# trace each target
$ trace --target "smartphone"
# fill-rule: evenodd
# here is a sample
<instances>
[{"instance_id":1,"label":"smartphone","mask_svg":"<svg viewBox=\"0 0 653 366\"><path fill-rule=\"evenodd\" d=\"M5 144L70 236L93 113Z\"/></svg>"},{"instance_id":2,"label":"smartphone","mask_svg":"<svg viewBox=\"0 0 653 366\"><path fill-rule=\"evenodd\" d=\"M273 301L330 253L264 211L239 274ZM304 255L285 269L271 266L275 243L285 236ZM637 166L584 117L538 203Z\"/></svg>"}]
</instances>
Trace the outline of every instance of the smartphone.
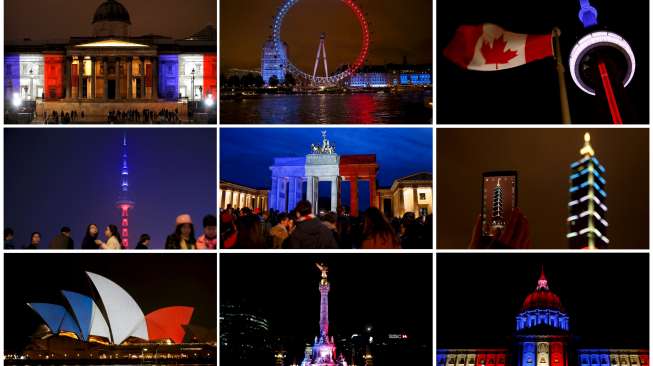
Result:
<instances>
[{"instance_id":1,"label":"smartphone","mask_svg":"<svg viewBox=\"0 0 653 366\"><path fill-rule=\"evenodd\" d=\"M514 208L517 207L518 179L517 171L492 171L482 173L482 187L481 185L482 197L481 209L482 217L482 236L493 238L500 236L507 225Z\"/></svg>"}]
</instances>

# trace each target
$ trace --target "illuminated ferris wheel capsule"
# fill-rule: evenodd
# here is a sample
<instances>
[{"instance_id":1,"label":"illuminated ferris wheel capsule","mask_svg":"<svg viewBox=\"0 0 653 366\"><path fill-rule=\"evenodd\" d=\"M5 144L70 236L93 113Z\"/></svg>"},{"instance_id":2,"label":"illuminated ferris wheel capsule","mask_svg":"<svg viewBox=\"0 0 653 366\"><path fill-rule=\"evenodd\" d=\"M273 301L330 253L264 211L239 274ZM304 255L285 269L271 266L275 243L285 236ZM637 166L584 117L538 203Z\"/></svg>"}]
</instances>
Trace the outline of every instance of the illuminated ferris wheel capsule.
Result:
<instances>
[{"instance_id":1,"label":"illuminated ferris wheel capsule","mask_svg":"<svg viewBox=\"0 0 653 366\"><path fill-rule=\"evenodd\" d=\"M344 71L330 76L314 76L303 71L296 66L289 60L287 60L287 68L289 72L299 77L310 81L313 85L320 86L327 86L336 84L342 80L354 74L364 63L367 56L370 42L370 38L368 24L363 12L357 4L352 0L339 0L349 7L356 17L360 26L362 34L362 45L358 55L354 62ZM284 0L283 4L279 9L274 19L272 30L272 40L277 53L283 55L284 47L281 37L281 30L284 18L290 9L301 0Z\"/></svg>"}]
</instances>

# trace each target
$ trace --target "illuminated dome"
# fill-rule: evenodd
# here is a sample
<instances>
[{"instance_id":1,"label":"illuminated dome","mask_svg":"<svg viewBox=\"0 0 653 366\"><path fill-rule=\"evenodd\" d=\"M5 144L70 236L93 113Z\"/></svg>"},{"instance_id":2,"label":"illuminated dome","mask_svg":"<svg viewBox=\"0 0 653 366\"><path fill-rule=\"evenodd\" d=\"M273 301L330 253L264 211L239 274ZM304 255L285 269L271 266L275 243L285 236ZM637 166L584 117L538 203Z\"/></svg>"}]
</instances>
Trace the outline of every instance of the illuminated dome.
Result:
<instances>
[{"instance_id":1,"label":"illuminated dome","mask_svg":"<svg viewBox=\"0 0 653 366\"><path fill-rule=\"evenodd\" d=\"M549 290L547 280L542 269L536 290L527 296L523 303L521 310L522 312L524 311L536 309L552 309L564 312L560 299L557 295Z\"/></svg>"},{"instance_id":2,"label":"illuminated dome","mask_svg":"<svg viewBox=\"0 0 653 366\"><path fill-rule=\"evenodd\" d=\"M528 295L524 301L520 311L516 318L516 331L523 331L529 329L533 330L543 328L556 328L565 331L569 331L569 318L564 309L561 303L560 298L549 289L547 280L542 269L538 284L535 291Z\"/></svg>"},{"instance_id":3,"label":"illuminated dome","mask_svg":"<svg viewBox=\"0 0 653 366\"><path fill-rule=\"evenodd\" d=\"M131 24L130 17L128 12L126 8L120 3L114 0L107 0L98 7L94 15L92 24L103 21L116 21Z\"/></svg>"}]
</instances>

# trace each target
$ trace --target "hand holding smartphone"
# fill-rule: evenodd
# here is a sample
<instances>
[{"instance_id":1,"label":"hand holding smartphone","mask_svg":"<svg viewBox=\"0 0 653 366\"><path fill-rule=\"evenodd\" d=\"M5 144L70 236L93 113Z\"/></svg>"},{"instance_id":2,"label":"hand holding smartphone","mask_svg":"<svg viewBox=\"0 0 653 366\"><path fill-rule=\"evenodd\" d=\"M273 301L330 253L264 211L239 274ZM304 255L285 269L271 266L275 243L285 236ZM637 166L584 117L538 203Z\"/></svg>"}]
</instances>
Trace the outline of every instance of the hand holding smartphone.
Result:
<instances>
[{"instance_id":1,"label":"hand holding smartphone","mask_svg":"<svg viewBox=\"0 0 653 366\"><path fill-rule=\"evenodd\" d=\"M482 178L481 191L482 195L481 208L481 233L482 237L491 238L495 238L499 237L509 222L514 208L517 207L518 178L517 171L492 171L483 173Z\"/></svg>"}]
</instances>

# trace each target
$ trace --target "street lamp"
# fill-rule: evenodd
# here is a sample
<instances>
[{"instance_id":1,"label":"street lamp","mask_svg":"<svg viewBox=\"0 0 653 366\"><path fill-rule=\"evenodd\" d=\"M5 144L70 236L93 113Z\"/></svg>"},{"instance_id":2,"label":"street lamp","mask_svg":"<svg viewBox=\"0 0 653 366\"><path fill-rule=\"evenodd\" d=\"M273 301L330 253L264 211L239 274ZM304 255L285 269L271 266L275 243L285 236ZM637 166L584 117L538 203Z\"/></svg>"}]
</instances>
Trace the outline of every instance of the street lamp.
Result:
<instances>
[{"instance_id":1,"label":"street lamp","mask_svg":"<svg viewBox=\"0 0 653 366\"><path fill-rule=\"evenodd\" d=\"M205 105L208 107L212 107L214 103L212 94L208 93L210 94L207 94L207 97L205 101Z\"/></svg>"},{"instance_id":2,"label":"street lamp","mask_svg":"<svg viewBox=\"0 0 653 366\"><path fill-rule=\"evenodd\" d=\"M193 68L191 72L191 100L194 100L194 86L195 72L195 68Z\"/></svg>"}]
</instances>

